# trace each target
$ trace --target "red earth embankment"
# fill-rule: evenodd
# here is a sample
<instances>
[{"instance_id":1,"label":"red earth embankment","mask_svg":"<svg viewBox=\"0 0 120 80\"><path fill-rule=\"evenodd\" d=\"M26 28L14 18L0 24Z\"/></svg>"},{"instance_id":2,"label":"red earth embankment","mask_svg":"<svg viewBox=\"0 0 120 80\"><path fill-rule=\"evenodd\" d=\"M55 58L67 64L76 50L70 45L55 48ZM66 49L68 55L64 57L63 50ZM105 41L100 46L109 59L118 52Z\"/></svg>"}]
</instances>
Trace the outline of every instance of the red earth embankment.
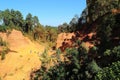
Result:
<instances>
[{"instance_id":1,"label":"red earth embankment","mask_svg":"<svg viewBox=\"0 0 120 80\"><path fill-rule=\"evenodd\" d=\"M58 49L59 48L63 51L68 47L72 47L72 44L75 43L76 40L79 40L84 42L85 46L85 47L89 48L94 46L94 44L90 42L93 42L91 40L93 37L94 36L97 34L93 32L86 34L82 34L81 32L77 32L75 33L60 33L58 36L56 44L56 48Z\"/></svg>"}]
</instances>

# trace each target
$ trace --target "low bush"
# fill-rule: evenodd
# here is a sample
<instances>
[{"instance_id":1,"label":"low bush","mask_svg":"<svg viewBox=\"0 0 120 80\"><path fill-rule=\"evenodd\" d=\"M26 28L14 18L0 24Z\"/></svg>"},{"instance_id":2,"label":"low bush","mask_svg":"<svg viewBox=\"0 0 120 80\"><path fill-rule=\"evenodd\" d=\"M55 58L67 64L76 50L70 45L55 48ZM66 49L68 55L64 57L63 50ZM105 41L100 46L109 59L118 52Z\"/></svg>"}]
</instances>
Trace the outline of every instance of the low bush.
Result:
<instances>
[{"instance_id":1,"label":"low bush","mask_svg":"<svg viewBox=\"0 0 120 80\"><path fill-rule=\"evenodd\" d=\"M5 55L9 52L9 48L8 47L4 47L0 55L1 55L1 60L4 60L5 59Z\"/></svg>"},{"instance_id":2,"label":"low bush","mask_svg":"<svg viewBox=\"0 0 120 80\"><path fill-rule=\"evenodd\" d=\"M8 43L5 41L0 37L0 46L7 46Z\"/></svg>"},{"instance_id":3,"label":"low bush","mask_svg":"<svg viewBox=\"0 0 120 80\"><path fill-rule=\"evenodd\" d=\"M1 60L4 60L5 58L6 53L7 54L9 50L8 45L9 44L0 37L0 45L2 48L2 50L0 54L1 58Z\"/></svg>"},{"instance_id":4,"label":"low bush","mask_svg":"<svg viewBox=\"0 0 120 80\"><path fill-rule=\"evenodd\" d=\"M118 62L113 62L112 65L111 65L108 67L103 68L103 70L99 71L95 76L95 80L120 80L120 61L116 61Z\"/></svg>"}]
</instances>

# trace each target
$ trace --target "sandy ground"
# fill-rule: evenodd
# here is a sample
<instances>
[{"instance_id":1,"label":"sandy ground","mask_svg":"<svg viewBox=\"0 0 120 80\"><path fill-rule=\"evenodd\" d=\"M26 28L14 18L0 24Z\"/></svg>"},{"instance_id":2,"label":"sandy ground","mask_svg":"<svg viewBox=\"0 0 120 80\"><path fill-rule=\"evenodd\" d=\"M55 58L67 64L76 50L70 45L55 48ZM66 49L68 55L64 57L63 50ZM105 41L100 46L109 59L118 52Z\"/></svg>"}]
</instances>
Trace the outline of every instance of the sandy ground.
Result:
<instances>
[{"instance_id":1,"label":"sandy ground","mask_svg":"<svg viewBox=\"0 0 120 80\"><path fill-rule=\"evenodd\" d=\"M27 39L29 38L23 36L23 35L20 31L14 30L9 35L8 37L5 33L0 33L0 37L1 35L4 39L5 40L9 43L10 50L12 50L12 52L10 52L6 55L5 60L3 60L1 61L0 59L0 76L2 80L29 80L30 76L30 72L39 68L40 68L41 63L39 59L40 56L39 56L44 50L44 46L40 45L37 43L30 41L30 39Z\"/></svg>"}]
</instances>

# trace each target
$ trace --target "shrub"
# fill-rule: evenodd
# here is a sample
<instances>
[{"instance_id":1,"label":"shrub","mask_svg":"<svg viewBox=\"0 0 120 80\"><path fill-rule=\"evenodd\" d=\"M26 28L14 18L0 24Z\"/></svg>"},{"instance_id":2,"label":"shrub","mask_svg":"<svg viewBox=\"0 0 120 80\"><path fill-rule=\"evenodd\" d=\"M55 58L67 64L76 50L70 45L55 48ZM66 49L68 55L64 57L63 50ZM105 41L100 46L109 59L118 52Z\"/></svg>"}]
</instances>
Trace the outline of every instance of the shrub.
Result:
<instances>
[{"instance_id":1,"label":"shrub","mask_svg":"<svg viewBox=\"0 0 120 80\"><path fill-rule=\"evenodd\" d=\"M0 37L0 46L7 46L7 42L6 41L2 41L4 40Z\"/></svg>"},{"instance_id":2,"label":"shrub","mask_svg":"<svg viewBox=\"0 0 120 80\"><path fill-rule=\"evenodd\" d=\"M111 50L107 49L104 53L104 56L110 56L111 54Z\"/></svg>"},{"instance_id":3,"label":"shrub","mask_svg":"<svg viewBox=\"0 0 120 80\"><path fill-rule=\"evenodd\" d=\"M46 67L47 67L47 65L54 59L48 54L47 50L43 50L45 51L41 54L40 58L40 62L41 61L43 66Z\"/></svg>"},{"instance_id":4,"label":"shrub","mask_svg":"<svg viewBox=\"0 0 120 80\"><path fill-rule=\"evenodd\" d=\"M66 54L64 57L68 59L64 61L62 61L58 58L57 57L58 63L54 65L54 66L49 69L45 69L47 68L42 64L41 69L40 69L35 73L36 77L33 78L37 80L39 79L46 80L75 80L86 79L86 77L84 77L85 73L85 67L86 67L82 62L81 64L81 60L84 60L81 58L85 55L84 54L86 55L86 50L82 47L78 48L80 49L75 48L71 48L67 49ZM60 53L59 49L57 52L57 55L61 54ZM46 57L45 59L47 59Z\"/></svg>"},{"instance_id":5,"label":"shrub","mask_svg":"<svg viewBox=\"0 0 120 80\"><path fill-rule=\"evenodd\" d=\"M114 55L114 57L119 59L120 57L120 46L117 46L115 47L111 50L107 49L104 53L104 56L109 56L113 57Z\"/></svg>"},{"instance_id":6,"label":"shrub","mask_svg":"<svg viewBox=\"0 0 120 80\"><path fill-rule=\"evenodd\" d=\"M108 67L103 68L103 70L99 71L95 76L95 80L120 80L120 61L116 61L118 62L113 62L112 65L111 65Z\"/></svg>"},{"instance_id":7,"label":"shrub","mask_svg":"<svg viewBox=\"0 0 120 80\"><path fill-rule=\"evenodd\" d=\"M5 53L6 52L2 51L1 56L1 60L4 60L5 58Z\"/></svg>"},{"instance_id":8,"label":"shrub","mask_svg":"<svg viewBox=\"0 0 120 80\"><path fill-rule=\"evenodd\" d=\"M116 57L120 59L120 46L116 46L118 47L114 47L113 51L112 49L112 54L116 56Z\"/></svg>"},{"instance_id":9,"label":"shrub","mask_svg":"<svg viewBox=\"0 0 120 80\"><path fill-rule=\"evenodd\" d=\"M4 42L3 40L0 36L0 46L4 47L3 48L0 55L1 55L1 60L4 60L5 58L5 56L8 52L9 51L8 44L5 40Z\"/></svg>"},{"instance_id":10,"label":"shrub","mask_svg":"<svg viewBox=\"0 0 120 80\"><path fill-rule=\"evenodd\" d=\"M5 55L9 52L9 48L8 47L4 47L1 53L1 60L4 60L5 59Z\"/></svg>"},{"instance_id":11,"label":"shrub","mask_svg":"<svg viewBox=\"0 0 120 80\"><path fill-rule=\"evenodd\" d=\"M93 59L88 65L87 68L91 73L96 73L101 70L101 69Z\"/></svg>"}]
</instances>

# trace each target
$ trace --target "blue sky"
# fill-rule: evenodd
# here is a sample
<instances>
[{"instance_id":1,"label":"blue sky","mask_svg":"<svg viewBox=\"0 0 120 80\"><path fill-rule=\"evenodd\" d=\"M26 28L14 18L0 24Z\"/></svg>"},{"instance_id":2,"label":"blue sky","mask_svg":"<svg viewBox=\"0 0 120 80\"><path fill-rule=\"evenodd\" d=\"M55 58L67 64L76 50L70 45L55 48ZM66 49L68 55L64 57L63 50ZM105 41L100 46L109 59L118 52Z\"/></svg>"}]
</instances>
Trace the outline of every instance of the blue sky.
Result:
<instances>
[{"instance_id":1,"label":"blue sky","mask_svg":"<svg viewBox=\"0 0 120 80\"><path fill-rule=\"evenodd\" d=\"M44 25L49 25L56 26L65 22L69 23L69 22L74 16L74 15L78 14L79 16L83 10L86 6L86 0L0 0L0 10L10 9L19 10L23 15L25 19L25 16L29 13L30 13L34 16L38 16L40 23Z\"/></svg>"}]
</instances>

